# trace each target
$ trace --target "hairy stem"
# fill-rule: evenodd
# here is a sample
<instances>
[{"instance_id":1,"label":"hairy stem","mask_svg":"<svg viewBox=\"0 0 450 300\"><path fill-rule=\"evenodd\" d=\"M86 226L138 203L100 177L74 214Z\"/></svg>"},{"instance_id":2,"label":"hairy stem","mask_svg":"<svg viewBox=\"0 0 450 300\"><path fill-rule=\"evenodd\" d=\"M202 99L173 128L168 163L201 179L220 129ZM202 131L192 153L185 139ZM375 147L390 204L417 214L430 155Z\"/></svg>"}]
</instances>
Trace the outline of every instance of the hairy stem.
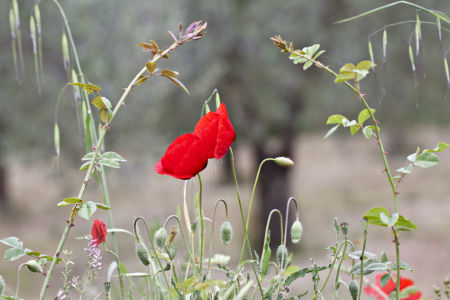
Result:
<instances>
[{"instance_id":1,"label":"hairy stem","mask_svg":"<svg viewBox=\"0 0 450 300\"><path fill-rule=\"evenodd\" d=\"M360 300L362 287L363 279L363 262L364 254L366 243L367 230L364 230L364 235L363 246L361 256L360 258L361 262L361 270L360 285L358 297L358 300Z\"/></svg>"},{"instance_id":2,"label":"hairy stem","mask_svg":"<svg viewBox=\"0 0 450 300\"><path fill-rule=\"evenodd\" d=\"M212 252L213 240L214 235L215 219L216 212L218 203L221 202L224 204L226 212L226 221L228 221L228 210L226 201L222 199L218 199L215 204L213 219L212 228L211 238L210 245L210 250L208 262L207 273L210 278L210 265Z\"/></svg>"}]
</instances>

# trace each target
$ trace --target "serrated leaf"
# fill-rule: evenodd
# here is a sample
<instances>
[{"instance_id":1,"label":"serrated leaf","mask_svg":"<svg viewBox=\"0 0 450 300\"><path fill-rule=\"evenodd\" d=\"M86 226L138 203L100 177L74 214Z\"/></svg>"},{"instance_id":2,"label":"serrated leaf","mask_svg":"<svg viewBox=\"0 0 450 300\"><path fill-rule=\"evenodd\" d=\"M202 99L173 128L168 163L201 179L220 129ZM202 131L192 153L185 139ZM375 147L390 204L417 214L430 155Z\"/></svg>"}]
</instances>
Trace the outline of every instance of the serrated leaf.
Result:
<instances>
[{"instance_id":1,"label":"serrated leaf","mask_svg":"<svg viewBox=\"0 0 450 300\"><path fill-rule=\"evenodd\" d=\"M444 150L445 149L450 146L450 145L443 142L440 142L436 147L435 149L428 149L423 151L423 153L427 153L440 152Z\"/></svg>"},{"instance_id":2,"label":"serrated leaf","mask_svg":"<svg viewBox=\"0 0 450 300\"><path fill-rule=\"evenodd\" d=\"M88 201L82 205L78 211L78 215L83 218L87 220L89 220L95 212L97 210L97 206L92 201Z\"/></svg>"},{"instance_id":3,"label":"serrated leaf","mask_svg":"<svg viewBox=\"0 0 450 300\"><path fill-rule=\"evenodd\" d=\"M380 285L383 287L385 287L390 280L391 278L392 277L390 273L386 273L388 274L384 274L381 278L380 281Z\"/></svg>"},{"instance_id":4,"label":"serrated leaf","mask_svg":"<svg viewBox=\"0 0 450 300\"><path fill-rule=\"evenodd\" d=\"M348 256L353 259L360 259L362 252L363 251L356 251L354 252L348 253ZM364 253L364 258L362 259L377 259L377 255L366 251Z\"/></svg>"},{"instance_id":5,"label":"serrated leaf","mask_svg":"<svg viewBox=\"0 0 450 300\"><path fill-rule=\"evenodd\" d=\"M374 131L370 128L363 128L362 131L364 135L367 139L370 139L372 136L372 132Z\"/></svg>"},{"instance_id":6,"label":"serrated leaf","mask_svg":"<svg viewBox=\"0 0 450 300\"><path fill-rule=\"evenodd\" d=\"M99 164L110 167L115 168L120 168L120 166L118 162L114 160L110 159L107 159L102 157L102 158L99 162Z\"/></svg>"},{"instance_id":7,"label":"serrated leaf","mask_svg":"<svg viewBox=\"0 0 450 300\"><path fill-rule=\"evenodd\" d=\"M125 162L126 160L121 156L117 153L113 152L106 152L102 155L102 159L107 159L116 161Z\"/></svg>"},{"instance_id":8,"label":"serrated leaf","mask_svg":"<svg viewBox=\"0 0 450 300\"><path fill-rule=\"evenodd\" d=\"M0 242L11 247L16 248L23 249L23 242L18 239L20 238L14 237L9 237L2 240L0 240Z\"/></svg>"},{"instance_id":9,"label":"serrated leaf","mask_svg":"<svg viewBox=\"0 0 450 300\"><path fill-rule=\"evenodd\" d=\"M5 251L4 257L4 261L15 261L22 257L26 255L24 250L20 248L10 248Z\"/></svg>"},{"instance_id":10,"label":"serrated leaf","mask_svg":"<svg viewBox=\"0 0 450 300\"><path fill-rule=\"evenodd\" d=\"M89 161L85 163L80 167L79 171L87 170L88 169L90 165L90 161Z\"/></svg>"},{"instance_id":11,"label":"serrated leaf","mask_svg":"<svg viewBox=\"0 0 450 300\"><path fill-rule=\"evenodd\" d=\"M369 117L370 119L370 114L368 110L366 108L359 113L358 119L358 123L362 125ZM376 110L374 109L370 109L370 113L371 111L373 115L374 114Z\"/></svg>"},{"instance_id":12,"label":"serrated leaf","mask_svg":"<svg viewBox=\"0 0 450 300\"><path fill-rule=\"evenodd\" d=\"M414 163L416 165L423 168L429 168L437 164L439 161L438 157L434 154L429 152L425 152L417 156L417 157Z\"/></svg>"},{"instance_id":13,"label":"serrated leaf","mask_svg":"<svg viewBox=\"0 0 450 300\"><path fill-rule=\"evenodd\" d=\"M324 138L324 140L336 131L336 129L340 126L339 124L335 126L328 131Z\"/></svg>"},{"instance_id":14,"label":"serrated leaf","mask_svg":"<svg viewBox=\"0 0 450 300\"><path fill-rule=\"evenodd\" d=\"M147 62L145 65L147 69L147 70L150 74L154 73L157 67L157 64L154 62Z\"/></svg>"},{"instance_id":15,"label":"serrated leaf","mask_svg":"<svg viewBox=\"0 0 450 300\"><path fill-rule=\"evenodd\" d=\"M405 263L401 261L400 260L399 267L400 265L400 270L407 270L413 272L413 270ZM397 270L397 264L396 262L392 264L391 269L392 270Z\"/></svg>"},{"instance_id":16,"label":"serrated leaf","mask_svg":"<svg viewBox=\"0 0 450 300\"><path fill-rule=\"evenodd\" d=\"M183 84L177 79L173 77L165 77L169 79L176 84L181 88L187 93L190 94L189 92Z\"/></svg>"},{"instance_id":17,"label":"serrated leaf","mask_svg":"<svg viewBox=\"0 0 450 300\"><path fill-rule=\"evenodd\" d=\"M347 118L341 115L333 115L329 117L326 124L338 124L342 123L342 120Z\"/></svg>"},{"instance_id":18,"label":"serrated leaf","mask_svg":"<svg viewBox=\"0 0 450 300\"><path fill-rule=\"evenodd\" d=\"M365 61L361 61L356 67L356 70L364 70L368 71L371 68L375 66L377 66L371 62L373 61L365 60Z\"/></svg>"},{"instance_id":19,"label":"serrated leaf","mask_svg":"<svg viewBox=\"0 0 450 300\"><path fill-rule=\"evenodd\" d=\"M398 220L399 219L399 215L396 213L390 216L387 215L383 212L381 212L380 215L380 220L389 227L393 227Z\"/></svg>"}]
</instances>

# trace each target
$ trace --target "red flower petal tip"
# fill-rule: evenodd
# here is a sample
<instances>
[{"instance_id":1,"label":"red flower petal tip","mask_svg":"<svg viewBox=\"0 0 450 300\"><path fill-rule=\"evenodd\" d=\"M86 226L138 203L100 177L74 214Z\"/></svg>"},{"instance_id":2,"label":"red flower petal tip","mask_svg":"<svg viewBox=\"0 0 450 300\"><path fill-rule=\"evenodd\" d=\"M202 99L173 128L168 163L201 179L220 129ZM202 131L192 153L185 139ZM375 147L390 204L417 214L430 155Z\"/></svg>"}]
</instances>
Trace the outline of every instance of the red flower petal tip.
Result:
<instances>
[{"instance_id":1,"label":"red flower petal tip","mask_svg":"<svg viewBox=\"0 0 450 300\"><path fill-rule=\"evenodd\" d=\"M94 240L94 244L98 246L100 244L103 242L105 242L105 240L107 233L106 225L101 221L96 219L95 221L94 219L94 224L91 231L91 235Z\"/></svg>"},{"instance_id":2,"label":"red flower petal tip","mask_svg":"<svg viewBox=\"0 0 450 300\"><path fill-rule=\"evenodd\" d=\"M389 281L384 287L381 287L380 280L384 274L376 274L376 286L387 296L396 289L396 285L392 278ZM364 287L364 292L368 295L376 299L380 300L384 300L385 296L380 294L378 290L370 286ZM417 300L421 298L421 292L417 290L413 289L407 295L402 297L401 300ZM405 289L414 285L414 283L411 279L400 277L400 292Z\"/></svg>"}]
</instances>

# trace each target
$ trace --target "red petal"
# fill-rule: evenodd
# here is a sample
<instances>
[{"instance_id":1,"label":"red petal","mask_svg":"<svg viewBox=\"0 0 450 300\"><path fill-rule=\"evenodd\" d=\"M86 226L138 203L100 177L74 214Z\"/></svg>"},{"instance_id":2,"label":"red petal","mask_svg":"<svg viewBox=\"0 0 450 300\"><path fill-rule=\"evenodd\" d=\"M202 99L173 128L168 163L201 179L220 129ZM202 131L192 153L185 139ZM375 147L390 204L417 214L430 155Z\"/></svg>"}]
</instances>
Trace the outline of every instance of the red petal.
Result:
<instances>
[{"instance_id":1,"label":"red petal","mask_svg":"<svg viewBox=\"0 0 450 300\"><path fill-rule=\"evenodd\" d=\"M376 290L370 286L366 286L364 289L364 292L371 297L372 297L379 300L384 300L385 298Z\"/></svg>"},{"instance_id":2,"label":"red petal","mask_svg":"<svg viewBox=\"0 0 450 300\"><path fill-rule=\"evenodd\" d=\"M414 284L414 283L411 279L399 277L401 278L400 281L400 290L401 290L409 286L415 285Z\"/></svg>"},{"instance_id":3,"label":"red petal","mask_svg":"<svg viewBox=\"0 0 450 300\"><path fill-rule=\"evenodd\" d=\"M395 283L392 278L389 281L386 285L385 287L381 287L380 280L383 275L386 275L384 274L377 274L376 277L376 284L385 294L389 295L396 287Z\"/></svg>"},{"instance_id":4,"label":"red petal","mask_svg":"<svg viewBox=\"0 0 450 300\"><path fill-rule=\"evenodd\" d=\"M91 231L91 235L96 241L93 243L97 245L97 246L103 242L105 242L105 240L107 233L106 225L101 221L96 219L95 221L94 219L94 224Z\"/></svg>"},{"instance_id":5,"label":"red petal","mask_svg":"<svg viewBox=\"0 0 450 300\"><path fill-rule=\"evenodd\" d=\"M209 113L202 117L197 124L194 131L194 135L202 139L204 147L207 153L208 158L214 158L214 154L217 142L217 138L218 134L219 126L220 115L213 112L209 112Z\"/></svg>"},{"instance_id":6,"label":"red petal","mask_svg":"<svg viewBox=\"0 0 450 300\"><path fill-rule=\"evenodd\" d=\"M402 298L401 300L417 300L421 298L421 292L419 291L417 291L413 294L408 294L410 295L406 298Z\"/></svg>"},{"instance_id":7,"label":"red petal","mask_svg":"<svg viewBox=\"0 0 450 300\"><path fill-rule=\"evenodd\" d=\"M220 117L217 139L216 148L215 147L214 158L218 159L222 158L227 152L231 145L234 141L236 136L234 129L231 123L226 114L226 109L225 114ZM221 108L222 106L224 104L221 104Z\"/></svg>"},{"instance_id":8,"label":"red petal","mask_svg":"<svg viewBox=\"0 0 450 300\"><path fill-rule=\"evenodd\" d=\"M222 103L216 111L215 113L220 114L218 115L224 116L228 118L227 111L224 103Z\"/></svg>"}]
</instances>

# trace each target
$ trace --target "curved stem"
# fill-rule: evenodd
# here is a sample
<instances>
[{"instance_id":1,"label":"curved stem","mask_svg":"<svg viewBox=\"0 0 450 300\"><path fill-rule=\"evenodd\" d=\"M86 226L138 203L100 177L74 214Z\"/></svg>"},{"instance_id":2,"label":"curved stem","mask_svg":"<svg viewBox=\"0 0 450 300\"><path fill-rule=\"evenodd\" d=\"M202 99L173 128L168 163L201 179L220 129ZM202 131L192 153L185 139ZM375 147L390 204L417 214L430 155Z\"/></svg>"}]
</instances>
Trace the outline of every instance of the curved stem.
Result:
<instances>
[{"instance_id":1,"label":"curved stem","mask_svg":"<svg viewBox=\"0 0 450 300\"><path fill-rule=\"evenodd\" d=\"M204 218L202 204L202 182L200 174L198 172L197 177L198 175L200 189L199 194L199 208L201 228L200 239L200 254L199 269L200 277L202 277L202 271L203 273L202 267L203 263L204 245ZM202 280L202 278L199 279Z\"/></svg>"},{"instance_id":2,"label":"curved stem","mask_svg":"<svg viewBox=\"0 0 450 300\"><path fill-rule=\"evenodd\" d=\"M363 246L361 256L360 258L361 262L361 269L360 286L359 291L358 300L360 300L362 287L363 279L363 262L364 254L366 243L367 230L364 230L364 235Z\"/></svg>"},{"instance_id":3,"label":"curved stem","mask_svg":"<svg viewBox=\"0 0 450 300\"><path fill-rule=\"evenodd\" d=\"M16 290L16 294L15 298L18 299L19 299L18 296L19 287L20 277L20 271L22 267L23 266L27 264L25 263L24 263L20 265L18 270L17 285Z\"/></svg>"},{"instance_id":4,"label":"curved stem","mask_svg":"<svg viewBox=\"0 0 450 300\"><path fill-rule=\"evenodd\" d=\"M213 218L212 231L210 245L210 250L208 262L208 266L207 271L208 277L210 277L210 264L212 252L213 241L215 222L215 217L218 203L221 202L223 202L225 207L226 213L226 222L228 219L228 210L226 201L221 198L216 201L215 205Z\"/></svg>"},{"instance_id":5,"label":"curved stem","mask_svg":"<svg viewBox=\"0 0 450 300\"><path fill-rule=\"evenodd\" d=\"M353 250L354 250L354 246L348 241L343 241L345 242L342 242L334 257L333 260L330 270L326 279L324 283L319 291L319 293L321 293L326 285L328 281L335 264L336 261L339 253L343 245L347 243L348 242L351 244Z\"/></svg>"},{"instance_id":6,"label":"curved stem","mask_svg":"<svg viewBox=\"0 0 450 300\"><path fill-rule=\"evenodd\" d=\"M253 260L253 256L250 243L248 237L247 227L245 223L245 220L242 207L238 186L236 173L233 152L231 147L229 148L232 167L233 176L237 194L238 201L240 209L243 224L244 228L244 244L246 240L247 242L250 258L252 260ZM260 290L262 299L264 298L264 292L261 285L254 263L253 261L252 263L252 267L258 284L259 290ZM241 262L243 253L241 253L241 257L239 263Z\"/></svg>"},{"instance_id":7,"label":"curved stem","mask_svg":"<svg viewBox=\"0 0 450 300\"><path fill-rule=\"evenodd\" d=\"M282 240L281 242L283 245L284 249L286 249L287 235L287 231L289 211L290 205L289 205L291 201L293 201L296 207L296 220L298 220L298 216L299 214L298 209L298 205L296 200L294 197L290 197L287 203L286 216L285 225L284 240L284 244ZM282 273L283 275L285 266L284 261L284 257L285 251L283 251L282 254L282 258L281 263L282 261L281 275ZM281 276L280 279L281 281Z\"/></svg>"},{"instance_id":8,"label":"curved stem","mask_svg":"<svg viewBox=\"0 0 450 300\"><path fill-rule=\"evenodd\" d=\"M343 253L338 266L335 281L335 285L334 290L335 288L334 299L336 295L336 286L338 282L339 274L341 266L345 256L347 244L347 236L345 236L344 247ZM339 256L339 252L337 255Z\"/></svg>"},{"instance_id":9,"label":"curved stem","mask_svg":"<svg viewBox=\"0 0 450 300\"><path fill-rule=\"evenodd\" d=\"M107 249L106 246L105 242L102 242L103 245L106 252L112 254L116 258L117 268L118 273L119 277L121 291L122 297L123 298L125 297L124 292L124 287L121 275L120 264L118 256L113 252Z\"/></svg>"},{"instance_id":10,"label":"curved stem","mask_svg":"<svg viewBox=\"0 0 450 300\"><path fill-rule=\"evenodd\" d=\"M248 212L247 219L245 227L245 234L244 243L242 249L240 258L239 263L241 263L245 247L245 243L247 239L248 241L248 228L251 211L253 200L259 176L262 166L265 162L270 160L274 161L274 159L272 158L266 158L268 159L264 159L260 164L255 181L252 192L249 208Z\"/></svg>"}]
</instances>

